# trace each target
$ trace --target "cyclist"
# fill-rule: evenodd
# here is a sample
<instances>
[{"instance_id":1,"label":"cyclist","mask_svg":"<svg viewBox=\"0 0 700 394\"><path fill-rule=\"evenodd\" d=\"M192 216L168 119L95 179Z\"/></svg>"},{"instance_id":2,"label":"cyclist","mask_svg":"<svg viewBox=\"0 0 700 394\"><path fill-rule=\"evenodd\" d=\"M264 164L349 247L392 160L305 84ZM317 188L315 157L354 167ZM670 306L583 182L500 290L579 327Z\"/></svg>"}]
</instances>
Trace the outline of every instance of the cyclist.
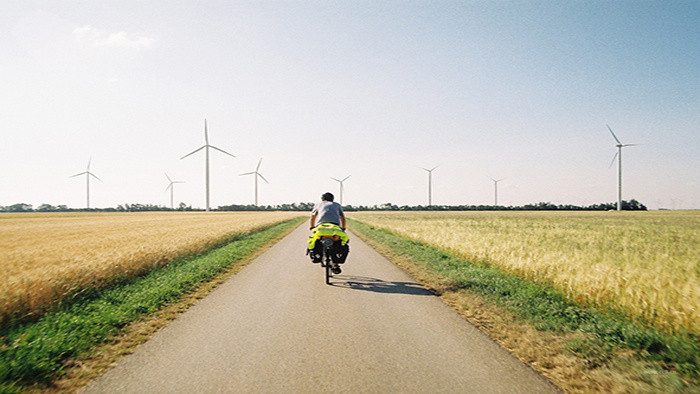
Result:
<instances>
[{"instance_id":1,"label":"cyclist","mask_svg":"<svg viewBox=\"0 0 700 394\"><path fill-rule=\"evenodd\" d=\"M316 204L312 210L310 222L310 229L315 228L316 224L329 223L339 225L343 231L345 231L346 221L341 205L334 201L334 195L328 191L321 196L322 201Z\"/></svg>"},{"instance_id":2,"label":"cyclist","mask_svg":"<svg viewBox=\"0 0 700 394\"><path fill-rule=\"evenodd\" d=\"M341 270L338 264L342 264L347 256L349 249L347 245L347 236L344 232L346 228L346 220L341 205L333 201L334 197L332 193L326 192L321 197L321 201L315 205L311 213L310 224L310 229L313 231L318 228L324 227L324 231L333 231L336 225L340 231L342 240L336 242L333 252L333 259L332 273L339 274ZM315 231L309 246L309 253L314 263L320 263L322 256L322 247L320 242L314 242L321 231Z\"/></svg>"}]
</instances>

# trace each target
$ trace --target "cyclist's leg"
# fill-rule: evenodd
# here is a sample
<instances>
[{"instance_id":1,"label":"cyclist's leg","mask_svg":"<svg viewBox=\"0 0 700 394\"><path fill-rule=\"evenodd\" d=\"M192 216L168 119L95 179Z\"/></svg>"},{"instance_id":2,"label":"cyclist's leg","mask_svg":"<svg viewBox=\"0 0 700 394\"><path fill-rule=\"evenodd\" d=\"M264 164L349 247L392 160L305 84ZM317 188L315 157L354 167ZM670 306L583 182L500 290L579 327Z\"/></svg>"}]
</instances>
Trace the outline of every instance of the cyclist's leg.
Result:
<instances>
[{"instance_id":1,"label":"cyclist's leg","mask_svg":"<svg viewBox=\"0 0 700 394\"><path fill-rule=\"evenodd\" d=\"M335 274L340 274L342 271L339 265L340 264L333 260L332 259L331 266L332 272Z\"/></svg>"}]
</instances>

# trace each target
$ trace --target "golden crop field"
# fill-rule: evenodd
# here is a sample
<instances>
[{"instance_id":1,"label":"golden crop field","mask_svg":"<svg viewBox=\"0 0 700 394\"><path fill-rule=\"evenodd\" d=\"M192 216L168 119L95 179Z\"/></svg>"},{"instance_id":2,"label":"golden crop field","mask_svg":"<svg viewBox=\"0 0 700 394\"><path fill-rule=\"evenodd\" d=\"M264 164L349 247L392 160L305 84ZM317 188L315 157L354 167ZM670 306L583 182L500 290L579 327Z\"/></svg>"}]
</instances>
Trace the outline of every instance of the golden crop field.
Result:
<instances>
[{"instance_id":1,"label":"golden crop field","mask_svg":"<svg viewBox=\"0 0 700 394\"><path fill-rule=\"evenodd\" d=\"M431 212L357 212L348 216L376 227L387 229L403 237L423 242L473 262L484 262L524 278L563 290L567 296L584 304L621 310L633 317L668 332L688 331L696 335L700 333L700 212L661 211L657 212Z\"/></svg>"},{"instance_id":2,"label":"golden crop field","mask_svg":"<svg viewBox=\"0 0 700 394\"><path fill-rule=\"evenodd\" d=\"M154 213L106 213L0 214L0 325L11 315L33 313L75 291L103 286L116 276L133 277L184 255L195 254L206 250L218 241L256 230L300 215L300 213L282 212L238 212L234 213L176 212Z\"/></svg>"}]
</instances>

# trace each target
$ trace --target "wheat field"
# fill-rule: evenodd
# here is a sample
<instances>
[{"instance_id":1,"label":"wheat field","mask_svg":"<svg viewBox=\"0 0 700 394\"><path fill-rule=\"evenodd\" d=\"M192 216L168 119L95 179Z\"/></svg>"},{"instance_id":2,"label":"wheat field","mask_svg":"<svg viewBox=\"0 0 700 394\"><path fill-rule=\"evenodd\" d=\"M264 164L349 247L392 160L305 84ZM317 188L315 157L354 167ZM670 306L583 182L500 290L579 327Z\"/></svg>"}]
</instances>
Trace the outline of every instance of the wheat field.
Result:
<instances>
[{"instance_id":1,"label":"wheat field","mask_svg":"<svg viewBox=\"0 0 700 394\"><path fill-rule=\"evenodd\" d=\"M511 273L564 291L568 297L585 305L621 310L629 316L668 332L689 332L695 335L700 334L700 212L661 211L657 212L500 212L357 212L348 216L373 226L389 230L403 237L422 242L473 262L494 266Z\"/></svg>"},{"instance_id":2,"label":"wheat field","mask_svg":"<svg viewBox=\"0 0 700 394\"><path fill-rule=\"evenodd\" d=\"M176 212L154 213L50 213L0 214L0 327L12 316L25 316L39 312L70 294L87 289L99 288L118 278L132 278L183 256L198 254L221 241L245 234L300 215L292 212L238 212L234 213Z\"/></svg>"}]
</instances>

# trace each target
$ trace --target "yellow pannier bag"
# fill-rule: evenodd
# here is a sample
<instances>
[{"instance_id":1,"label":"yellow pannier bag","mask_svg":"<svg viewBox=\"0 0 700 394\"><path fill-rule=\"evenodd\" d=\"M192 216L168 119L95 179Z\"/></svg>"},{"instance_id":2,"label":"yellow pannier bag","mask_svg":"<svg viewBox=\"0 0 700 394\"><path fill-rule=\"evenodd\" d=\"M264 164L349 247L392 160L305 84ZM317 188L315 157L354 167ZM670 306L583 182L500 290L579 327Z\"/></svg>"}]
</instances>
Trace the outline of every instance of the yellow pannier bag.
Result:
<instances>
[{"instance_id":1,"label":"yellow pannier bag","mask_svg":"<svg viewBox=\"0 0 700 394\"><path fill-rule=\"evenodd\" d=\"M314 228L308 242L308 249L313 249L315 246L317 240L325 237L329 237L335 240L341 240L341 245L345 245L349 240L348 235L337 225L330 223L322 223Z\"/></svg>"}]
</instances>

